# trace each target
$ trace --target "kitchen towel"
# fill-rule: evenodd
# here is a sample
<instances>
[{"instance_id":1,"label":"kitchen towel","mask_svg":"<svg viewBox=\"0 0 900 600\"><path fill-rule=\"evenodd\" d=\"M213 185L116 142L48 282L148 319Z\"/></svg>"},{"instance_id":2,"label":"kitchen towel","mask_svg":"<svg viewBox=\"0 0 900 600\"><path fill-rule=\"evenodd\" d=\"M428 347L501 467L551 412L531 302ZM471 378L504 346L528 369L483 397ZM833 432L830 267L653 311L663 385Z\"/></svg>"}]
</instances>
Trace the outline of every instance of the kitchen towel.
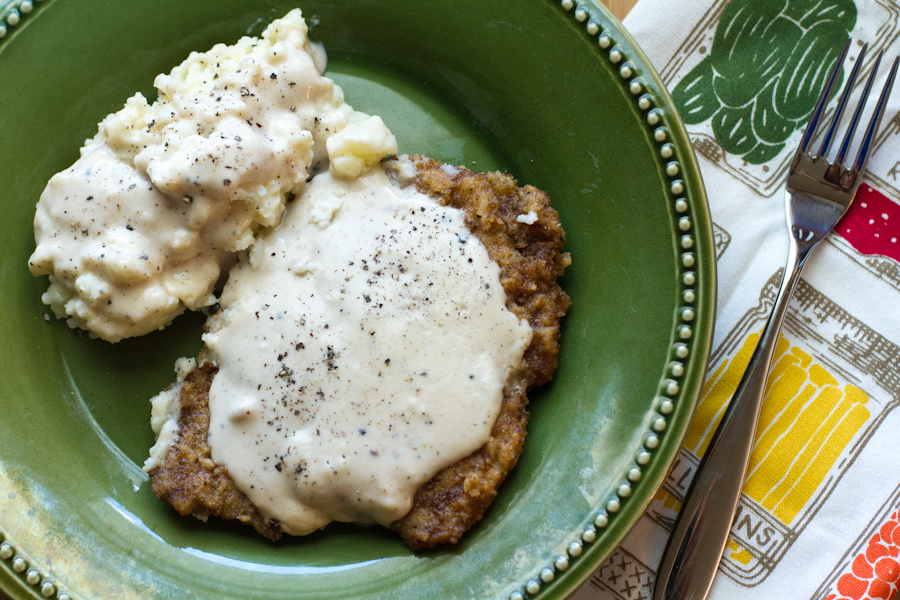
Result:
<instances>
[{"instance_id":1,"label":"kitchen towel","mask_svg":"<svg viewBox=\"0 0 900 600\"><path fill-rule=\"evenodd\" d=\"M777 349L739 510L710 597L714 600L785 598L796 600L895 599L900 585L900 356L900 87L897 83L875 141L867 175L849 212L809 259L790 306ZM872 95L880 91L894 58L900 53L900 0L640 0L624 22L662 77L686 125L701 166L714 225L718 273L718 302L716 328L709 368L694 420L674 466L644 515L625 541L573 596L575 600L634 600L650 598L663 549L688 485L742 373L772 307L787 256L788 236L785 224L784 185L789 165L825 80L848 36L854 38L841 80L869 43L852 98L858 98L880 50L885 52ZM864 125L877 98L870 98Z\"/></svg>"}]
</instances>

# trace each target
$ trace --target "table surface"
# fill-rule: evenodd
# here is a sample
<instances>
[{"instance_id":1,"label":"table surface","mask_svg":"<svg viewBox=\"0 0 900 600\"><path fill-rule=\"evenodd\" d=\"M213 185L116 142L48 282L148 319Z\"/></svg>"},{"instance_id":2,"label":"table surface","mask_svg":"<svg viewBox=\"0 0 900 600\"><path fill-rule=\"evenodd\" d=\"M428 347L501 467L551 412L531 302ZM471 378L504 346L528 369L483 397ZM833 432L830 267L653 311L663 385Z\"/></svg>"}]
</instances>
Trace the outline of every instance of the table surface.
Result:
<instances>
[{"instance_id":1,"label":"table surface","mask_svg":"<svg viewBox=\"0 0 900 600\"><path fill-rule=\"evenodd\" d=\"M613 13L620 20L624 18L635 4L636 4L637 0L601 0Z\"/></svg>"}]
</instances>

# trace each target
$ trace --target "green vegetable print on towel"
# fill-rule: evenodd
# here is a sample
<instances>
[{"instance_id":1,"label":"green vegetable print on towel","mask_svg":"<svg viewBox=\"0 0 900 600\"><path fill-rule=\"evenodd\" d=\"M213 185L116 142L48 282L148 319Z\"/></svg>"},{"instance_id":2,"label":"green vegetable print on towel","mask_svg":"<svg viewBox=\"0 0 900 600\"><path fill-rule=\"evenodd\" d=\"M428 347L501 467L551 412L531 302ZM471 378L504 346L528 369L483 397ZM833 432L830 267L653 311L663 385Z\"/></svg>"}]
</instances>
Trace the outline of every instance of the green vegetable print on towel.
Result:
<instances>
[{"instance_id":1,"label":"green vegetable print on towel","mask_svg":"<svg viewBox=\"0 0 900 600\"><path fill-rule=\"evenodd\" d=\"M726 7L716 28L710 53L675 86L673 96L686 124L699 124L709 119L716 142L728 153L740 156L749 164L762 164L774 158L784 147L791 134L805 125L828 75L856 21L857 11L853 0L733 0Z\"/></svg>"}]
</instances>

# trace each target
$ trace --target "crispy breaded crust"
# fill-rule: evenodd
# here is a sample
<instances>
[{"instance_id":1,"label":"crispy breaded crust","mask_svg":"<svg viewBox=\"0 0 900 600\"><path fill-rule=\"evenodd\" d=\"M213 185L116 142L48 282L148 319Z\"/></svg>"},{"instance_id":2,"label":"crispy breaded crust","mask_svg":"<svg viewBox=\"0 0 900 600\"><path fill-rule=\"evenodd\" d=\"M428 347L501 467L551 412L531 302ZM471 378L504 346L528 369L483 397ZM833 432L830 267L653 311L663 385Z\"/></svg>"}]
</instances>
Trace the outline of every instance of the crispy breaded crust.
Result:
<instances>
[{"instance_id":1,"label":"crispy breaded crust","mask_svg":"<svg viewBox=\"0 0 900 600\"><path fill-rule=\"evenodd\" d=\"M252 525L259 533L271 540L276 540L282 536L279 521L264 519L245 495L238 489L226 470L213 461L208 441L210 416L209 407L209 390L213 377L218 369L202 351L198 359L198 367L185 377L179 397L181 412L177 437L167 454L162 465L150 473L153 492L157 497L171 505L182 515L194 515L203 517L212 515Z\"/></svg>"},{"instance_id":2,"label":"crispy breaded crust","mask_svg":"<svg viewBox=\"0 0 900 600\"><path fill-rule=\"evenodd\" d=\"M512 376L505 389L500 413L487 443L477 452L440 472L417 491L411 512L391 525L412 549L420 550L444 543L454 543L481 518L496 496L500 486L517 462L523 447L528 419L526 389L550 381L557 365L560 319L570 306L570 299L556 282L571 261L569 255L561 252L565 237L557 212L551 208L546 194L531 186L517 187L515 179L498 172L476 174L464 168L446 169L440 162L415 155L411 159L416 168L415 184L419 191L466 213L466 226L484 243L491 259L499 265L501 282L507 295L506 305L509 310L529 322L535 334L525 353L522 370ZM532 224L521 223L516 218L533 211L538 219Z\"/></svg>"},{"instance_id":3,"label":"crispy breaded crust","mask_svg":"<svg viewBox=\"0 0 900 600\"><path fill-rule=\"evenodd\" d=\"M415 185L419 191L465 213L467 227L485 244L490 258L499 265L508 309L529 322L534 334L519 371L512 374L504 392L500 413L488 441L480 450L440 472L417 491L411 512L391 525L411 549L420 550L458 541L461 535L481 519L521 454L528 419L526 389L550 381L557 365L560 322L571 302L555 281L572 261L567 253L560 253L565 238L557 212L550 207L546 194L531 186L517 187L514 179L501 173L476 174L464 168L447 168L437 161L414 155L411 159L416 168ZM211 459L208 438L209 416L208 391L216 369L202 351L197 369L186 377L180 398L182 410L177 437L160 467L151 472L154 494L172 505L182 514L216 515L249 523L270 540L282 536L278 521L265 521L224 470ZM532 224L519 222L516 218L534 211L537 220Z\"/></svg>"}]
</instances>

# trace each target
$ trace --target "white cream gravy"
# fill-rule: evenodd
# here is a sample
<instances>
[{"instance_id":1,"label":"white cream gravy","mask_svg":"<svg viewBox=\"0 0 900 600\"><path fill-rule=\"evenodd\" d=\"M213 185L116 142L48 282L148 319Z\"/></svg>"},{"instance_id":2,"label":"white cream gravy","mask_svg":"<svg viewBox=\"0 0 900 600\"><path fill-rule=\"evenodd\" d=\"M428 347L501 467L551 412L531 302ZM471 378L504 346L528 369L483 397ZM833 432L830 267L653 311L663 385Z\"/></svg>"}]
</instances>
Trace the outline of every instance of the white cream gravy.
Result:
<instances>
[{"instance_id":1,"label":"white cream gravy","mask_svg":"<svg viewBox=\"0 0 900 600\"><path fill-rule=\"evenodd\" d=\"M214 318L204 339L219 367L210 392L211 420L209 438L214 461L223 466L264 516L279 520L287 534L307 534L333 521L391 523L407 513L416 490L442 469L473 453L489 439L511 371L519 366L532 336L531 328L506 309L497 264L491 261L483 244L466 229L462 211L440 205L410 186L401 188L391 182L383 169L378 168L354 181L319 174L288 210L284 223L261 241L252 256L233 269L221 300L224 311Z\"/></svg>"}]
</instances>

